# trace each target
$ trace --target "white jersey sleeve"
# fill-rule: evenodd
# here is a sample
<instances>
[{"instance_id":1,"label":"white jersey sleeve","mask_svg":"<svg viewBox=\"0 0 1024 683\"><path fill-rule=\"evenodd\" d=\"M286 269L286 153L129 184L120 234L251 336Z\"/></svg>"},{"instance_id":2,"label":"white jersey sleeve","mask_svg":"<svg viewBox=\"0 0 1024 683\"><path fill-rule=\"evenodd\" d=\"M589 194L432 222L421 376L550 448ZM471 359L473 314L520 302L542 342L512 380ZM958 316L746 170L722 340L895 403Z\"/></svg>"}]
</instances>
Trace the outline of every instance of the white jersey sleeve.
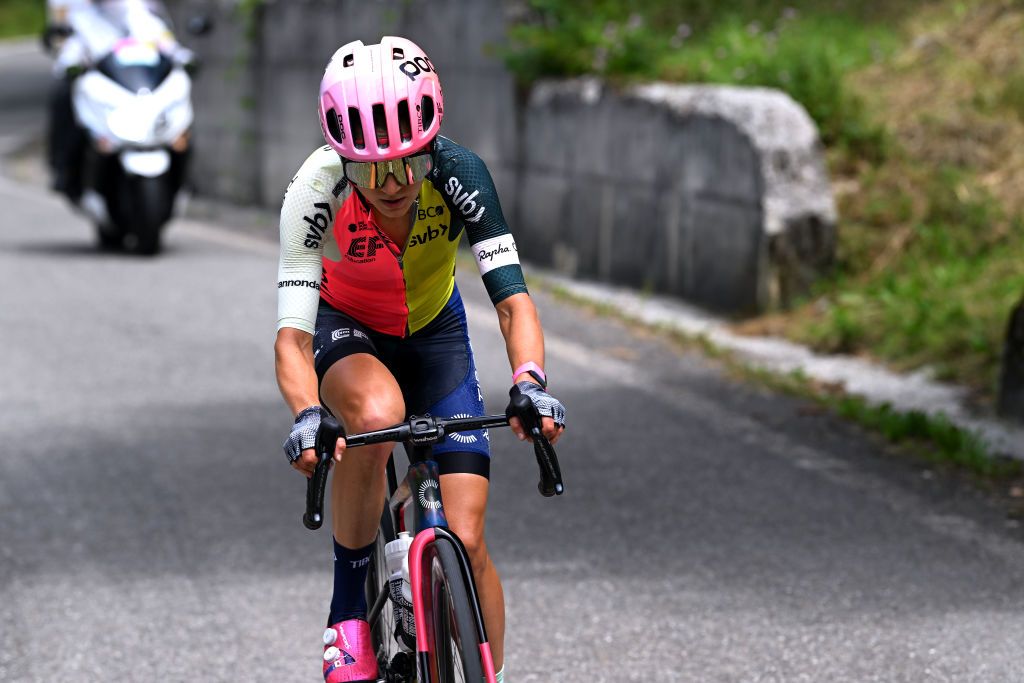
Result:
<instances>
[{"instance_id":1,"label":"white jersey sleeve","mask_svg":"<svg viewBox=\"0 0 1024 683\"><path fill-rule=\"evenodd\" d=\"M340 158L331 148L324 146L309 156L290 183L285 195L280 216L280 255L278 275L278 331L285 326L314 334L323 268L322 259L326 249L329 256L338 249L333 236L333 223L338 210L351 190L344 179Z\"/></svg>"}]
</instances>

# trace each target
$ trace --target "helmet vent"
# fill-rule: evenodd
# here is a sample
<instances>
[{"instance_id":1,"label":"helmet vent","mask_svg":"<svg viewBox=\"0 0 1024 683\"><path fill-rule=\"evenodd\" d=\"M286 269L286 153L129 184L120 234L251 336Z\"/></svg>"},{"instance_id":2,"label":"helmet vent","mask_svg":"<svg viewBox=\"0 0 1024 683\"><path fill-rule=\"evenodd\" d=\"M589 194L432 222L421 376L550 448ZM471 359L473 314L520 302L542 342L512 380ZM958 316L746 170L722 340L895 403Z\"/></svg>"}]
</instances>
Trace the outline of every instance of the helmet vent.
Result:
<instances>
[{"instance_id":1,"label":"helmet vent","mask_svg":"<svg viewBox=\"0 0 1024 683\"><path fill-rule=\"evenodd\" d=\"M326 119L328 131L331 137L339 144L343 144L344 140L344 135L341 129L340 123L336 111L332 108L326 114Z\"/></svg>"},{"instance_id":2,"label":"helmet vent","mask_svg":"<svg viewBox=\"0 0 1024 683\"><path fill-rule=\"evenodd\" d=\"M394 47L392 53L393 51L393 58L395 61L404 59L404 50L399 47Z\"/></svg>"},{"instance_id":3,"label":"helmet vent","mask_svg":"<svg viewBox=\"0 0 1024 683\"><path fill-rule=\"evenodd\" d=\"M376 104L372 107L374 126L378 148L388 148L390 143L387 125L387 120L383 104Z\"/></svg>"},{"instance_id":4,"label":"helmet vent","mask_svg":"<svg viewBox=\"0 0 1024 683\"><path fill-rule=\"evenodd\" d=\"M354 57L353 53L349 53L343 57L342 66L345 67L349 67L353 66L354 62Z\"/></svg>"},{"instance_id":5,"label":"helmet vent","mask_svg":"<svg viewBox=\"0 0 1024 683\"><path fill-rule=\"evenodd\" d=\"M408 100L404 99L398 103L397 109L399 128L402 143L412 141L412 128Z\"/></svg>"},{"instance_id":6,"label":"helmet vent","mask_svg":"<svg viewBox=\"0 0 1024 683\"><path fill-rule=\"evenodd\" d=\"M365 149L365 141L363 129L358 109L354 107L348 107L349 123L349 127L351 131L353 140L353 145L358 149Z\"/></svg>"},{"instance_id":7,"label":"helmet vent","mask_svg":"<svg viewBox=\"0 0 1024 683\"><path fill-rule=\"evenodd\" d=\"M421 102L421 108L422 124L423 130L429 129L435 117L435 107L433 98L427 96L423 96Z\"/></svg>"}]
</instances>

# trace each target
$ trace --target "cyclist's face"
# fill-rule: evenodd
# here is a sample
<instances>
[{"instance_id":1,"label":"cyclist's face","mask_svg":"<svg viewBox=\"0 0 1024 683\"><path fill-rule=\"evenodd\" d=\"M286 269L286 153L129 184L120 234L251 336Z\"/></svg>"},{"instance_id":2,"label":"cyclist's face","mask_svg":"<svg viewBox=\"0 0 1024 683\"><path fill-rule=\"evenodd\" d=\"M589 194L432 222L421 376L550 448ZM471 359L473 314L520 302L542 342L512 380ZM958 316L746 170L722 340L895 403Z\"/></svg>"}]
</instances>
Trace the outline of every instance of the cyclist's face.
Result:
<instances>
[{"instance_id":1,"label":"cyclist's face","mask_svg":"<svg viewBox=\"0 0 1024 683\"><path fill-rule=\"evenodd\" d=\"M395 179L393 174L389 174L382 188L371 189L366 187L359 187L359 190L367 201L381 216L389 218L399 218L407 215L419 192L422 180L409 185L401 185Z\"/></svg>"}]
</instances>

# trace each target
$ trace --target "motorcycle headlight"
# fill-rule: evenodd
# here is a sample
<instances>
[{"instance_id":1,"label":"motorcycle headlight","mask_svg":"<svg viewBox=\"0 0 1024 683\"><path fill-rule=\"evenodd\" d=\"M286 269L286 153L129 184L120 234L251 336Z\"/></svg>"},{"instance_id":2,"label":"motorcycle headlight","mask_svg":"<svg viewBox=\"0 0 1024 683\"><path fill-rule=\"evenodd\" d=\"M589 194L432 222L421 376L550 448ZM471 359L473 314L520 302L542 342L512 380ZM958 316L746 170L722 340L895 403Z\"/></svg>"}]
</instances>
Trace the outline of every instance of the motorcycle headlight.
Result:
<instances>
[{"instance_id":1,"label":"motorcycle headlight","mask_svg":"<svg viewBox=\"0 0 1024 683\"><path fill-rule=\"evenodd\" d=\"M151 136L153 123L152 118L139 110L135 107L128 105L116 108L107 115L107 125L112 134L127 142L139 144L144 142Z\"/></svg>"}]
</instances>

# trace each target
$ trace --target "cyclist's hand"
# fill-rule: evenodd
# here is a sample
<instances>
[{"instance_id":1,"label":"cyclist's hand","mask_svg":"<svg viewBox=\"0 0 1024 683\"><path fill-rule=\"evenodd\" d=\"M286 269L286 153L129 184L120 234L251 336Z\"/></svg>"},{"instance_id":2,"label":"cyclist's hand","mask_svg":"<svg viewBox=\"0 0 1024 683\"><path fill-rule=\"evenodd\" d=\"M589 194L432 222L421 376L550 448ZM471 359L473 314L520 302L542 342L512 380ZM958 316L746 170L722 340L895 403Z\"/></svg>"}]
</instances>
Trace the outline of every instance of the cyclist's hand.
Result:
<instances>
[{"instance_id":1,"label":"cyclist's hand","mask_svg":"<svg viewBox=\"0 0 1024 683\"><path fill-rule=\"evenodd\" d=\"M510 397L520 393L529 398L536 414L525 416L517 415L511 402L505 412L510 417L510 425L514 432L520 440L528 439L529 435L523 425L524 417L527 423L539 416L541 431L551 444L555 444L560 437L565 427L565 409L562 403L548 393L538 384L528 381L520 381L510 391Z\"/></svg>"},{"instance_id":2,"label":"cyclist's hand","mask_svg":"<svg viewBox=\"0 0 1024 683\"><path fill-rule=\"evenodd\" d=\"M299 413L292 428L290 435L283 445L284 451L292 466L308 478L312 476L318 460L315 448L316 440L322 416L326 414L325 410L319 406L310 406ZM345 446L344 438L339 438L335 449L334 458L336 462L340 462Z\"/></svg>"}]
</instances>

